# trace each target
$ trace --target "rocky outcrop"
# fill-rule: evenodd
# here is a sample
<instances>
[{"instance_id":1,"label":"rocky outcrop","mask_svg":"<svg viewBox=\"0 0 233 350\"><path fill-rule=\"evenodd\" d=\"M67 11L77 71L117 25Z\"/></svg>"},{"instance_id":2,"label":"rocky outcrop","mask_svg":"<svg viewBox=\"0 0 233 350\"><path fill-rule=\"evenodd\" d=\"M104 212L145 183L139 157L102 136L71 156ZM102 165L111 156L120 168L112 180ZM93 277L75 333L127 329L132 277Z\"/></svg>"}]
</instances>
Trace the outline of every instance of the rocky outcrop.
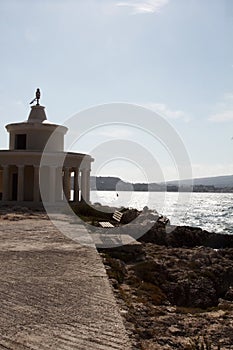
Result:
<instances>
[{"instance_id":1,"label":"rocky outcrop","mask_svg":"<svg viewBox=\"0 0 233 350\"><path fill-rule=\"evenodd\" d=\"M132 252L129 258L124 250L121 255L118 247L117 255L114 249L105 251L104 260L123 314L125 318L127 327L136 344L134 349L199 349L194 345L203 340L207 345L199 348L216 350L220 344L220 349L229 349L233 341L231 326L233 319L233 248L216 250L209 247L185 247L174 234L174 244L181 247L173 247L166 241L167 246L142 242L142 251L141 260L132 258ZM188 231L193 239L193 244L198 242L195 236L199 237L200 229ZM146 237L151 239L151 234Z\"/></svg>"},{"instance_id":2,"label":"rocky outcrop","mask_svg":"<svg viewBox=\"0 0 233 350\"><path fill-rule=\"evenodd\" d=\"M186 247L193 248L191 247L201 246L210 247L216 249L229 248L233 248L233 235L225 234L218 234L209 232L200 228L187 226L177 226L171 225L165 221L161 220L156 212L148 211L149 212L140 214L140 221L142 225L146 225L148 222L150 229L141 237L139 237L139 241L149 243L174 247ZM155 221L151 224L151 219ZM154 215L154 218L151 216Z\"/></svg>"},{"instance_id":3,"label":"rocky outcrop","mask_svg":"<svg viewBox=\"0 0 233 350\"><path fill-rule=\"evenodd\" d=\"M166 248L152 244L145 244L140 247L141 254L136 257L132 255L132 250L127 253L123 246L120 252L120 247L107 250L108 254L113 258L129 264L129 272L134 275L136 288L149 284L154 286L163 294L163 298L159 299L159 303L165 303L169 302L173 305L197 308L205 308L216 306L220 297L231 301L233 294L231 286L233 285L233 249L218 251L208 248L201 247L192 249L184 248ZM129 275L125 274L126 280Z\"/></svg>"},{"instance_id":4,"label":"rocky outcrop","mask_svg":"<svg viewBox=\"0 0 233 350\"><path fill-rule=\"evenodd\" d=\"M186 247L193 248L191 247L201 246L210 247L216 249L229 248L233 248L233 235L211 233L196 227L182 226L163 225L163 224L156 222L153 226L146 234L142 236L139 240L145 242L149 242L161 245L169 246L174 247Z\"/></svg>"}]
</instances>

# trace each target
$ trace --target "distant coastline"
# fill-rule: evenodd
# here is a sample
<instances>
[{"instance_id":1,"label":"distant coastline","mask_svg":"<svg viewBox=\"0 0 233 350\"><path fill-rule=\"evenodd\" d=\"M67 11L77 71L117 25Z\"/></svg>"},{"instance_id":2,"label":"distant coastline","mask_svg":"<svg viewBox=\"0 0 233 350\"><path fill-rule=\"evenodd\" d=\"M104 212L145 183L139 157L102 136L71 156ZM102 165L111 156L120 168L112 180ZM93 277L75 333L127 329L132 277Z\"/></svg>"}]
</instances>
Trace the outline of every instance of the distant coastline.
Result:
<instances>
[{"instance_id":1,"label":"distant coastline","mask_svg":"<svg viewBox=\"0 0 233 350\"><path fill-rule=\"evenodd\" d=\"M91 190L108 191L118 191L116 192L125 191L152 192L184 192L217 193L233 193L233 174L228 176L223 176L208 178L188 180L184 180L179 182L177 181L170 181L166 183L134 183L126 182L117 177L98 177L92 176L91 179L90 186Z\"/></svg>"}]
</instances>

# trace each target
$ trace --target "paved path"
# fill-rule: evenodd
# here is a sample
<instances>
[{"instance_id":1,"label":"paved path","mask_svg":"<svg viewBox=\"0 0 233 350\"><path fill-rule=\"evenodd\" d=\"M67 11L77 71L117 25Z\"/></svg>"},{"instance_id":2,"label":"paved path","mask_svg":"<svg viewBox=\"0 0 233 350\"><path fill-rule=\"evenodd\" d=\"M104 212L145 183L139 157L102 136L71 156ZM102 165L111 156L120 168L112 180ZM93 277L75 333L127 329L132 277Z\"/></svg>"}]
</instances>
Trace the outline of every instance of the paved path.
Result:
<instances>
[{"instance_id":1,"label":"paved path","mask_svg":"<svg viewBox=\"0 0 233 350\"><path fill-rule=\"evenodd\" d=\"M95 248L90 246L83 246L62 235L48 220L36 219L27 219L18 221L0 220L0 350L69 350L73 349L82 350L127 350L131 349L127 335L101 260ZM87 236L84 228L81 224L79 229L83 237Z\"/></svg>"}]
</instances>

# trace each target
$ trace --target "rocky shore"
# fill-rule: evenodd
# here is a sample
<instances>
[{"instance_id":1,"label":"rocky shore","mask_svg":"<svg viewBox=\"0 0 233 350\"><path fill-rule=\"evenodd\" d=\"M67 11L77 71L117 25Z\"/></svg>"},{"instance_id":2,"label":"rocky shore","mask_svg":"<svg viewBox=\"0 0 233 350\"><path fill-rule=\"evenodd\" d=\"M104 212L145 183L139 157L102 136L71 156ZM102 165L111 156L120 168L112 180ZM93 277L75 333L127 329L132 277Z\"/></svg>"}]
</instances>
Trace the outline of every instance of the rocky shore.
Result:
<instances>
[{"instance_id":1,"label":"rocky shore","mask_svg":"<svg viewBox=\"0 0 233 350\"><path fill-rule=\"evenodd\" d=\"M215 234L196 228L183 226L177 227L167 226L157 221L150 230L143 236L138 239L141 243L140 251L129 247L118 247L100 251L123 316L125 320L125 324L136 349L150 350L157 349L219 349L224 350L233 348L233 237L228 235ZM154 213L147 213L147 220L149 215Z\"/></svg>"}]
</instances>

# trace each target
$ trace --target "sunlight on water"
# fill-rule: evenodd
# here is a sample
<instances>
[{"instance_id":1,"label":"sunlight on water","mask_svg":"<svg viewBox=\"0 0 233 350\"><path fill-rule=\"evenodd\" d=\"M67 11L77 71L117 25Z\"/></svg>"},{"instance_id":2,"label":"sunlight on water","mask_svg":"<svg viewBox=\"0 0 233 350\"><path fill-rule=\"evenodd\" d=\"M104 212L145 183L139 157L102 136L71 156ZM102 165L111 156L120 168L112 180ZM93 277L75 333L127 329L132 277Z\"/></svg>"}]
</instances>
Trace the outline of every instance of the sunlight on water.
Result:
<instances>
[{"instance_id":1,"label":"sunlight on water","mask_svg":"<svg viewBox=\"0 0 233 350\"><path fill-rule=\"evenodd\" d=\"M97 191L91 191L91 199L92 203L97 202L106 205L119 207L122 206L140 210L147 206L152 209L156 209L158 212L168 216L172 224L183 225L197 226L212 232L223 233L229 233L233 234L233 194L229 193L192 193L162 192L133 192Z\"/></svg>"}]
</instances>

